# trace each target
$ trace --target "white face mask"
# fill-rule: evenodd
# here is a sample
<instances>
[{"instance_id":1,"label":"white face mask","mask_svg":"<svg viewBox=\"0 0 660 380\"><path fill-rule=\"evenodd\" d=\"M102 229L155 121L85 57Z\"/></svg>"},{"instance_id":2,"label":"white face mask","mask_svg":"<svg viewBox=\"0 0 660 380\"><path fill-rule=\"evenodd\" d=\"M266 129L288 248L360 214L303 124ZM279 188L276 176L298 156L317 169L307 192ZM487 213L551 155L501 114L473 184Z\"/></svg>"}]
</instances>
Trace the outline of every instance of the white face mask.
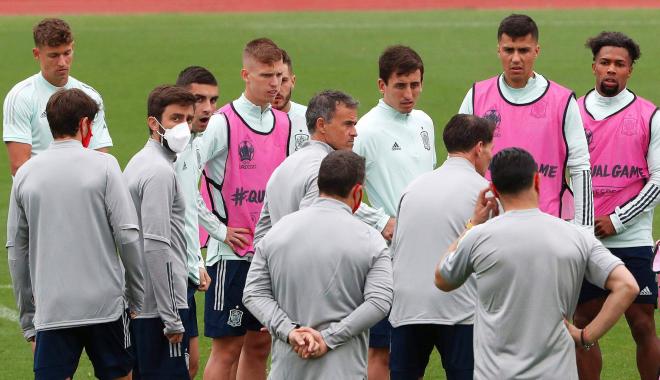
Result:
<instances>
[{"instance_id":1,"label":"white face mask","mask_svg":"<svg viewBox=\"0 0 660 380\"><path fill-rule=\"evenodd\" d=\"M163 138L166 140L169 147L173 152L177 153L181 153L189 142L191 135L189 126L187 122L183 122L176 125L170 129L166 129L156 120L157 122L165 132L162 135L159 130L157 133L161 136L161 145L163 144L162 140Z\"/></svg>"}]
</instances>

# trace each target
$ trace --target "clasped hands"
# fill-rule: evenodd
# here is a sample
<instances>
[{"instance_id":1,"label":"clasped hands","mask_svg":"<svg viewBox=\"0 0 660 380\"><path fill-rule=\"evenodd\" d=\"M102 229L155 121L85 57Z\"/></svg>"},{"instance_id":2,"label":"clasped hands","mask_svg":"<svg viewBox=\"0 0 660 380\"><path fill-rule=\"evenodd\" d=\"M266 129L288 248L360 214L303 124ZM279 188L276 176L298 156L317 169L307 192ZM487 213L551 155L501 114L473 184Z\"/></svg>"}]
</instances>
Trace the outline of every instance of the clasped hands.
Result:
<instances>
[{"instance_id":1,"label":"clasped hands","mask_svg":"<svg viewBox=\"0 0 660 380\"><path fill-rule=\"evenodd\" d=\"M299 355L300 358L305 359L315 359L321 357L328 352L328 348L320 332L309 327L301 327L293 330L289 333L288 340L294 352Z\"/></svg>"}]
</instances>

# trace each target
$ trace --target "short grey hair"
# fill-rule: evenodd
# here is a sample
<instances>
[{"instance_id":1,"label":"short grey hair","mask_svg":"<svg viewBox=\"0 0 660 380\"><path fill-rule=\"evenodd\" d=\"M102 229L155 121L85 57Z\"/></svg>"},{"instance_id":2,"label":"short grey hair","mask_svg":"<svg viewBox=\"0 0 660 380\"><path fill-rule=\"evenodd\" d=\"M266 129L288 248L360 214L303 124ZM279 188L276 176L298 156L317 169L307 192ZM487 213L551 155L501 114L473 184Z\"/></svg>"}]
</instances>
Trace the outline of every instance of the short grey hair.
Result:
<instances>
[{"instance_id":1,"label":"short grey hair","mask_svg":"<svg viewBox=\"0 0 660 380\"><path fill-rule=\"evenodd\" d=\"M326 122L330 122L334 116L336 109L339 104L342 104L348 108L353 109L358 108L359 102L346 93L336 90L325 90L318 93L310 100L306 113L306 121L309 133L312 134L315 132L316 122L319 118L323 118Z\"/></svg>"}]
</instances>

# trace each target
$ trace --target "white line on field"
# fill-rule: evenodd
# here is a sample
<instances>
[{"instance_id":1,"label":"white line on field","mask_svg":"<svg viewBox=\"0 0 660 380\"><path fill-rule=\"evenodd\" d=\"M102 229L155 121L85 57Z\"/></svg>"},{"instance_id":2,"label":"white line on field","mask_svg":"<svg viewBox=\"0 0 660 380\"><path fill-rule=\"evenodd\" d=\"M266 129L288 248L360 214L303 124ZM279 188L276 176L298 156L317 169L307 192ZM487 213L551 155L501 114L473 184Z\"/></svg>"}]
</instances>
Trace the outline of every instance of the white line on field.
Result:
<instances>
[{"instance_id":1,"label":"white line on field","mask_svg":"<svg viewBox=\"0 0 660 380\"><path fill-rule=\"evenodd\" d=\"M0 305L0 318L14 322L18 322L18 312L10 308Z\"/></svg>"}]
</instances>

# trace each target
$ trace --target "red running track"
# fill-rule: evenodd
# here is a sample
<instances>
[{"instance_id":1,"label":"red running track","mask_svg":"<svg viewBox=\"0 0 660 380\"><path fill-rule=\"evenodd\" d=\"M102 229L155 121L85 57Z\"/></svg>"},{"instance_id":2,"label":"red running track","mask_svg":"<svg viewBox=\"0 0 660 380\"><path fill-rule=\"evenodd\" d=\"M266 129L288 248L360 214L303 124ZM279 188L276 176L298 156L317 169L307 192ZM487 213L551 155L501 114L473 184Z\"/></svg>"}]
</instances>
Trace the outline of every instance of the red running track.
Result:
<instances>
[{"instance_id":1,"label":"red running track","mask_svg":"<svg viewBox=\"0 0 660 380\"><path fill-rule=\"evenodd\" d=\"M539 9L562 8L566 9L585 8L660 8L660 0L529 0L523 1L507 0L373 0L247 0L77 0L0 0L0 15L68 14L106 13L148 13L181 12L199 13L214 12L307 11L372 10L415 10L452 8L457 9Z\"/></svg>"}]
</instances>

